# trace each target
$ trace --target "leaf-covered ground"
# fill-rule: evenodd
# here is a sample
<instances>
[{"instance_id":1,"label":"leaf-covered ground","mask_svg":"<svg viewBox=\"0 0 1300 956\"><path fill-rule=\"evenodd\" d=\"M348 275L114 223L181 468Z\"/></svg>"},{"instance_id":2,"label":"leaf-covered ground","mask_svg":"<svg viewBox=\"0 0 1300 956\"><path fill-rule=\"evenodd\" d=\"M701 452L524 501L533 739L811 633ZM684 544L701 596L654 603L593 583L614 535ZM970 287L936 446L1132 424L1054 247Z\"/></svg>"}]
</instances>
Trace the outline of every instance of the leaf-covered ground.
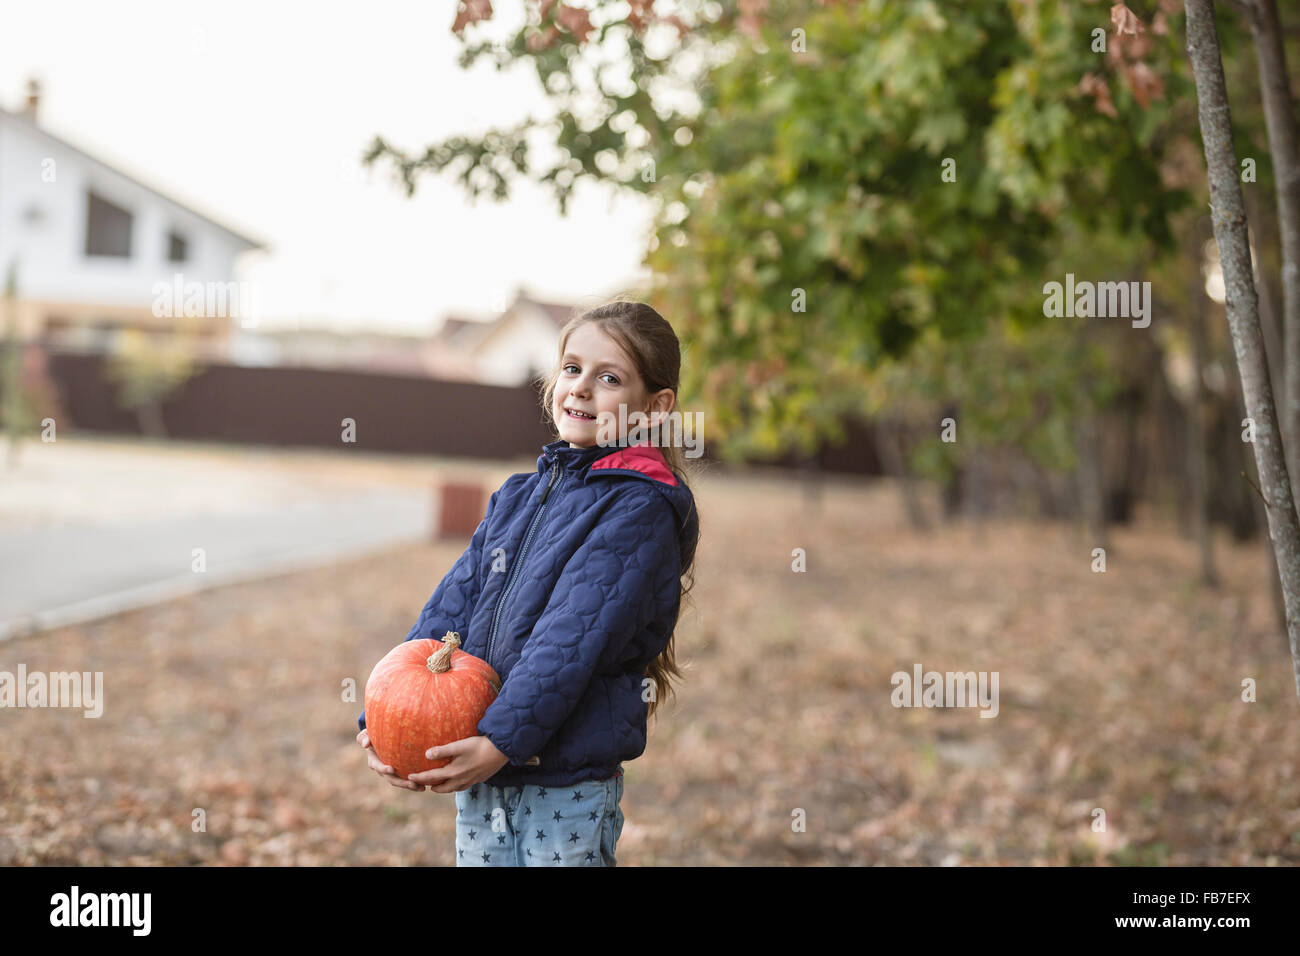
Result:
<instances>
[{"instance_id":1,"label":"leaf-covered ground","mask_svg":"<svg viewBox=\"0 0 1300 956\"><path fill-rule=\"evenodd\" d=\"M1105 574L1092 572L1091 544L1073 528L1031 523L956 524L922 537L906 530L887 484L831 483L815 507L794 482L714 473L696 482L703 529L695 590L677 637L688 677L652 729L647 754L627 764L619 864L1300 864L1300 714L1283 637L1274 625L1261 546L1219 543L1220 591L1197 587L1194 545L1153 524L1115 533ZM355 738L358 703L341 701L341 683L351 676L360 687L374 662L402 637L462 545L432 545L217 590L101 621L0 645L0 671L103 671L105 712L98 720L70 710L0 710L0 864L453 864L454 797L394 790L369 771ZM999 671L999 714L986 720L974 709L893 708L890 675L918 663L927 671ZM1242 680L1256 680L1258 701L1242 702ZM794 548L806 550L806 573L791 571ZM1097 807L1105 812L1105 832L1092 829Z\"/></svg>"}]
</instances>

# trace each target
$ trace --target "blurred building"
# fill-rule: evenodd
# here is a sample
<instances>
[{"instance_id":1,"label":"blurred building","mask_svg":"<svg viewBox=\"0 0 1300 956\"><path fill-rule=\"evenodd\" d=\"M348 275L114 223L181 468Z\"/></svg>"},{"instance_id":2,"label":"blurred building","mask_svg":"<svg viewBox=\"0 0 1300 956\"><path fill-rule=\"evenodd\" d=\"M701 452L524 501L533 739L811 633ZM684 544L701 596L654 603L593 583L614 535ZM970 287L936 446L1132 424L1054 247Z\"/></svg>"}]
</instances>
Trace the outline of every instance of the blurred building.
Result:
<instances>
[{"instance_id":1,"label":"blurred building","mask_svg":"<svg viewBox=\"0 0 1300 956\"><path fill-rule=\"evenodd\" d=\"M440 378L509 386L525 385L555 364L560 329L576 311L573 306L545 302L532 298L520 289L513 303L494 319L480 321L449 317L433 338L430 355L431 373Z\"/></svg>"},{"instance_id":2,"label":"blurred building","mask_svg":"<svg viewBox=\"0 0 1300 956\"><path fill-rule=\"evenodd\" d=\"M222 350L239 318L231 317L237 293L233 279L236 256L263 245L48 132L38 124L40 93L37 81L29 81L26 107L18 113L0 109L0 286L13 271L19 333L25 340L46 335L50 343L107 349L119 330L133 328L162 334L186 326L214 351Z\"/></svg>"},{"instance_id":3,"label":"blurred building","mask_svg":"<svg viewBox=\"0 0 1300 956\"><path fill-rule=\"evenodd\" d=\"M160 335L184 332L202 358L248 366L298 366L363 370L503 386L523 386L554 365L559 330L575 311L573 306L541 301L518 289L513 302L496 317L480 320L451 315L433 335L342 329L325 322L315 327L264 326L249 295L251 284L235 282L237 256L266 246L49 132L39 124L40 94L38 82L29 80L26 106L18 113L0 108L0 290L12 274L15 298L12 311L21 337L61 348L112 351L122 331L132 329Z\"/></svg>"},{"instance_id":4,"label":"blurred building","mask_svg":"<svg viewBox=\"0 0 1300 956\"><path fill-rule=\"evenodd\" d=\"M559 330L574 311L573 307L534 300L521 290L512 304L494 319L477 320L449 315L433 335L376 331L347 330L322 324L314 326L234 328L228 344L227 358L235 364L250 366L297 366L346 369L432 377L441 380L505 386L524 386L555 363Z\"/></svg>"},{"instance_id":5,"label":"blurred building","mask_svg":"<svg viewBox=\"0 0 1300 956\"><path fill-rule=\"evenodd\" d=\"M229 340L226 358L235 364L249 366L275 366L347 369L395 374L432 376L429 334L405 334L376 331L354 331L325 327L265 328L248 329L235 327Z\"/></svg>"}]
</instances>

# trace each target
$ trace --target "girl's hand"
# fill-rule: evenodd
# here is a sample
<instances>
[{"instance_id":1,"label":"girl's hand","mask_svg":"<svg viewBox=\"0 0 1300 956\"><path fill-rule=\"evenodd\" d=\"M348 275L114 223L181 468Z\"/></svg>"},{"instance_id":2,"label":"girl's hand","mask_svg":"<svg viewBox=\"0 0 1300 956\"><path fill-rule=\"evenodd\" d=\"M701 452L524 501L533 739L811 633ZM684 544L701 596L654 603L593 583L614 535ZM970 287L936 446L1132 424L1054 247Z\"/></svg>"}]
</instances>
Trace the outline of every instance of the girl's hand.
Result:
<instances>
[{"instance_id":1,"label":"girl's hand","mask_svg":"<svg viewBox=\"0 0 1300 956\"><path fill-rule=\"evenodd\" d=\"M392 767L385 764L380 760L370 743L367 730L362 729L357 736L357 741L367 752L369 767L379 774L393 786L416 791L424 791L424 787L403 779L395 774Z\"/></svg>"},{"instance_id":2,"label":"girl's hand","mask_svg":"<svg viewBox=\"0 0 1300 956\"><path fill-rule=\"evenodd\" d=\"M425 753L429 759L452 758L444 767L410 775L410 781L416 784L427 785L431 791L441 793L459 792L488 779L510 760L485 736L480 735L456 741L430 749Z\"/></svg>"}]
</instances>

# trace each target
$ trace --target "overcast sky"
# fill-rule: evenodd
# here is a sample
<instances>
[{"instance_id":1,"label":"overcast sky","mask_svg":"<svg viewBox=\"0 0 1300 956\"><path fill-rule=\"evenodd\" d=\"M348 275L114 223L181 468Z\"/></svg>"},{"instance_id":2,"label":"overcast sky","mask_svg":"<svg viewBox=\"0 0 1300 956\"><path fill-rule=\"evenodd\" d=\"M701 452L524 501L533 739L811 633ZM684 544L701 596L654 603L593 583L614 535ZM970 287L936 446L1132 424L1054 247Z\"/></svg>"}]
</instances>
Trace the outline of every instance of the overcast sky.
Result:
<instances>
[{"instance_id":1,"label":"overcast sky","mask_svg":"<svg viewBox=\"0 0 1300 956\"><path fill-rule=\"evenodd\" d=\"M524 183L504 205L483 197L472 206L452 176L425 177L409 201L385 170L363 173L357 158L375 133L408 151L443 138L551 114L533 73L523 65L503 74L483 64L466 73L455 64L460 45L450 31L454 0L352 3L234 0L199 2L0 0L0 103L14 111L23 106L27 76L36 75L43 83L39 122L54 134L272 247L261 262L251 263L241 277L256 280L264 324L290 319L312 324L431 329L449 312L473 318L489 316L522 286L536 297L567 302L612 294L636 282L651 223L649 201L588 182L578 188L563 219L547 191ZM522 17L516 0L497 0L493 37Z\"/></svg>"}]
</instances>

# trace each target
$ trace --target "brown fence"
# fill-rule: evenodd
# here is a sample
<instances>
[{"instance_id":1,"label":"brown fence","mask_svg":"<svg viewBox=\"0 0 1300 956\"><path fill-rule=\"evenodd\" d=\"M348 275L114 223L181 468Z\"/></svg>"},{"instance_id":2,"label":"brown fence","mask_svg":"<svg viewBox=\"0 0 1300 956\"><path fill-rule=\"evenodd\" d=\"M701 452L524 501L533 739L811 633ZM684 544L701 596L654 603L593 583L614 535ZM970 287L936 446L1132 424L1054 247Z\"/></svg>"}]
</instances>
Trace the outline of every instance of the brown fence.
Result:
<instances>
[{"instance_id":1,"label":"brown fence","mask_svg":"<svg viewBox=\"0 0 1300 956\"><path fill-rule=\"evenodd\" d=\"M531 387L504 387L350 370L208 364L162 406L162 420L168 436L179 439L339 448L345 418L355 420L356 447L378 451L509 459L534 456L554 437L544 422L537 391ZM116 386L106 377L104 354L50 350L47 367L57 389L63 417L59 427L86 431L141 434L138 417L116 404ZM848 440L834 447L824 445L811 460L822 471L864 474L881 474L869 424L847 421ZM790 467L802 464L798 456L788 455L764 464Z\"/></svg>"}]
</instances>

